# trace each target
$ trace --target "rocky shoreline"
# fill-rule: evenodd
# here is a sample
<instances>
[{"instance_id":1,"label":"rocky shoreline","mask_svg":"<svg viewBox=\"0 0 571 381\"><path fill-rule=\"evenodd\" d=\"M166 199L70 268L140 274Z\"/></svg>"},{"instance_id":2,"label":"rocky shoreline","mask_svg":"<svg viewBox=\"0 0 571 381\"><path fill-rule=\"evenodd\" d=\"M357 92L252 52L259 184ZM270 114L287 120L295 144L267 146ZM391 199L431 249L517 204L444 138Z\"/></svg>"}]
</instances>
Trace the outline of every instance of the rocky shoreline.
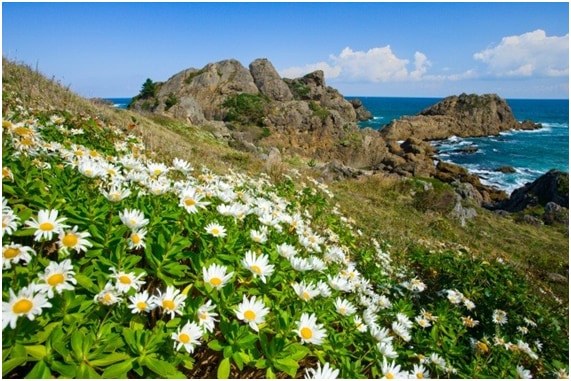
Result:
<instances>
[{"instance_id":1,"label":"rocky shoreline","mask_svg":"<svg viewBox=\"0 0 571 381\"><path fill-rule=\"evenodd\" d=\"M431 141L446 139L452 136L471 137L497 135L502 131L539 129L543 126L530 121L518 122L506 101L495 94L451 96L413 116L407 116L391 122L379 131L359 127L356 122L371 119L372 115L357 98L349 102L335 89L326 85L323 71L318 70L296 79L281 78L268 59L256 59L246 68L234 59L209 64L200 69L190 68L177 73L165 82L146 82L141 93L134 98L129 108L138 111L165 115L202 127L237 148L272 158L273 163L284 157L300 157L320 164L325 179L365 176L381 172L402 177L416 177L435 178L453 185L463 197L470 197L470 203L496 210L509 196L503 191L482 184L479 178L462 167L439 160Z\"/></svg>"}]
</instances>

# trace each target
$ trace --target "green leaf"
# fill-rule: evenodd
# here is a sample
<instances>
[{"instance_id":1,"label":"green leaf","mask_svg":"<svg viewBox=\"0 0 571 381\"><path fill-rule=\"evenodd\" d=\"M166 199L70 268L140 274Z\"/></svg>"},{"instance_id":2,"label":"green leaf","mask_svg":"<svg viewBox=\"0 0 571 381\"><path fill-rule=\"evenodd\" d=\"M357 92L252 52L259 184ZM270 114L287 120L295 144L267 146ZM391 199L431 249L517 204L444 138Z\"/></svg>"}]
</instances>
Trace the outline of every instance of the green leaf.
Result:
<instances>
[{"instance_id":1,"label":"green leaf","mask_svg":"<svg viewBox=\"0 0 571 381\"><path fill-rule=\"evenodd\" d=\"M91 365L97 367L105 367L118 362L121 361L125 360L130 359L129 355L125 353L113 353L106 355L98 359L92 360L90 362Z\"/></svg>"},{"instance_id":2,"label":"green leaf","mask_svg":"<svg viewBox=\"0 0 571 381\"><path fill-rule=\"evenodd\" d=\"M50 369L44 361L40 361L36 363L36 364L31 370L24 378L28 379L52 378L51 377ZM4 369L4 365L3 363L3 367Z\"/></svg>"},{"instance_id":3,"label":"green leaf","mask_svg":"<svg viewBox=\"0 0 571 381\"><path fill-rule=\"evenodd\" d=\"M78 366L74 364L67 364L57 361L52 361L50 365L51 369L56 372L57 372L62 376L66 378L76 378L77 370L78 370Z\"/></svg>"},{"instance_id":4,"label":"green leaf","mask_svg":"<svg viewBox=\"0 0 571 381\"><path fill-rule=\"evenodd\" d=\"M71 347L76 359L81 360L83 356L82 347L83 338L83 334L78 331L74 331L71 337Z\"/></svg>"},{"instance_id":5,"label":"green leaf","mask_svg":"<svg viewBox=\"0 0 571 381\"><path fill-rule=\"evenodd\" d=\"M165 361L152 357L148 356L143 358L143 364L152 371L158 375L164 378L184 378L184 375L177 371L175 367L171 364Z\"/></svg>"},{"instance_id":6,"label":"green leaf","mask_svg":"<svg viewBox=\"0 0 571 381\"><path fill-rule=\"evenodd\" d=\"M268 367L266 371L266 378L269 379L276 379L276 376L272 368L270 367Z\"/></svg>"},{"instance_id":7,"label":"green leaf","mask_svg":"<svg viewBox=\"0 0 571 381\"><path fill-rule=\"evenodd\" d=\"M27 357L15 357L17 358L12 358L6 361L3 361L2 366L2 375L3 377L19 366L27 362Z\"/></svg>"},{"instance_id":8,"label":"green leaf","mask_svg":"<svg viewBox=\"0 0 571 381\"><path fill-rule=\"evenodd\" d=\"M133 359L126 361L117 363L106 368L105 369L101 377L105 379L127 378L127 372L132 369L132 365Z\"/></svg>"},{"instance_id":9,"label":"green leaf","mask_svg":"<svg viewBox=\"0 0 571 381\"><path fill-rule=\"evenodd\" d=\"M228 379L230 374L230 359L228 358L224 358L220 363L217 372L217 378L220 379Z\"/></svg>"},{"instance_id":10,"label":"green leaf","mask_svg":"<svg viewBox=\"0 0 571 381\"><path fill-rule=\"evenodd\" d=\"M273 361L273 363L276 369L280 370L286 373L291 377L295 377L297 370L299 366L297 362L294 360L290 358L287 358L283 359L277 359Z\"/></svg>"},{"instance_id":11,"label":"green leaf","mask_svg":"<svg viewBox=\"0 0 571 381\"><path fill-rule=\"evenodd\" d=\"M221 344L218 340L215 339L209 342L208 342L207 346L211 349L215 351L221 351L223 350L223 346Z\"/></svg>"},{"instance_id":12,"label":"green leaf","mask_svg":"<svg viewBox=\"0 0 571 381\"><path fill-rule=\"evenodd\" d=\"M43 360L45 356L46 358L47 352L47 348L43 345L30 345L25 347L26 349L26 353L33 358L37 360Z\"/></svg>"},{"instance_id":13,"label":"green leaf","mask_svg":"<svg viewBox=\"0 0 571 381\"><path fill-rule=\"evenodd\" d=\"M100 378L100 375L91 367L87 364L83 362L82 362L79 367L77 374L77 378L88 379L97 378L95 379Z\"/></svg>"}]
</instances>

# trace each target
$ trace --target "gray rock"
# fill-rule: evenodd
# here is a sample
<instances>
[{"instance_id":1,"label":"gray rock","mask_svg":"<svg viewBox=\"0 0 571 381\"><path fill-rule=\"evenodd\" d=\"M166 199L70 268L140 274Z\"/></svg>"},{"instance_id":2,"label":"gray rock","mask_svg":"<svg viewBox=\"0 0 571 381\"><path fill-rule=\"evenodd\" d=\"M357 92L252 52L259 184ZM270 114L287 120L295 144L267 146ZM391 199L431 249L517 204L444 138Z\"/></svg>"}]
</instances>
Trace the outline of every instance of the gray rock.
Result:
<instances>
[{"instance_id":1,"label":"gray rock","mask_svg":"<svg viewBox=\"0 0 571 381\"><path fill-rule=\"evenodd\" d=\"M261 93L267 96L272 100L279 101L286 101L293 100L293 96L287 84L283 81L271 63L266 59L257 59L249 65L250 72L256 85Z\"/></svg>"}]
</instances>

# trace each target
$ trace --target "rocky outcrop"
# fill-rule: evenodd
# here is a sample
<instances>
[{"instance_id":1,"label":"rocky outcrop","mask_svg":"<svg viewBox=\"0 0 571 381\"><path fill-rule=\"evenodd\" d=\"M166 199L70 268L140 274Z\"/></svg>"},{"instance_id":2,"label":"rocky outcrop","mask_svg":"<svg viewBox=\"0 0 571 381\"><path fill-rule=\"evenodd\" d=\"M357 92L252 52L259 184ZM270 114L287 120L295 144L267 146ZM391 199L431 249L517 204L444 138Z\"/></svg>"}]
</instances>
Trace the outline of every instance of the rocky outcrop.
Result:
<instances>
[{"instance_id":1,"label":"rocky outcrop","mask_svg":"<svg viewBox=\"0 0 571 381\"><path fill-rule=\"evenodd\" d=\"M251 63L248 70L235 60L226 60L209 64L201 69L188 69L182 71L163 83L154 83L155 90L152 97L136 97L130 108L160 113L201 126L215 126L220 135L228 136L219 123L225 123L229 131L230 143L236 147L250 147L254 144L265 149L276 147L284 154L298 155L325 161L338 160L344 165L358 167L375 165L386 150L384 140L377 132L363 131L357 126L357 121L367 117L368 112L358 100L348 101L337 90L326 85L323 71L316 71L295 79L281 78L271 63L266 59L257 59Z\"/></svg>"},{"instance_id":2,"label":"rocky outcrop","mask_svg":"<svg viewBox=\"0 0 571 381\"><path fill-rule=\"evenodd\" d=\"M569 205L569 191L568 186L569 174L558 170L551 170L546 173L531 183L529 183L520 188L514 190L508 199L495 205L494 209L499 209L511 212L519 212L525 209L540 206L545 206L552 203L564 208L568 209ZM557 209L552 205L550 205L549 211Z\"/></svg>"},{"instance_id":3,"label":"rocky outcrop","mask_svg":"<svg viewBox=\"0 0 571 381\"><path fill-rule=\"evenodd\" d=\"M404 140L410 137L414 137L424 140L438 140L448 138L452 136L467 137L472 137L498 135L502 131L523 129L527 130L541 128L540 124L527 121L521 123L516 120L507 102L495 94L475 95L462 94L458 96L451 96L413 116L407 116L393 121L381 129L381 135L388 140Z\"/></svg>"}]
</instances>

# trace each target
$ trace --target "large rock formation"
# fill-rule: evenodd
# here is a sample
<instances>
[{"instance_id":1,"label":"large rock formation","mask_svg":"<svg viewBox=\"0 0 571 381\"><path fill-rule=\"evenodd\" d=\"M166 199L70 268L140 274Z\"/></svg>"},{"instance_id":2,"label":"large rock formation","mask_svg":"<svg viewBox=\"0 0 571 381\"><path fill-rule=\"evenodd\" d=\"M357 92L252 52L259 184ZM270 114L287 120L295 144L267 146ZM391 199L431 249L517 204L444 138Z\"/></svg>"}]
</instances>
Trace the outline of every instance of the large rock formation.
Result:
<instances>
[{"instance_id":1,"label":"large rock formation","mask_svg":"<svg viewBox=\"0 0 571 381\"><path fill-rule=\"evenodd\" d=\"M475 95L462 94L458 96L451 96L413 116L407 116L393 121L381 129L381 135L388 140L404 140L410 137L414 137L424 140L436 140L449 138L454 135L461 137L472 137L498 135L502 131L522 129L534 129L541 128L541 125L529 121L517 122L507 102L495 94Z\"/></svg>"},{"instance_id":2,"label":"large rock formation","mask_svg":"<svg viewBox=\"0 0 571 381\"><path fill-rule=\"evenodd\" d=\"M268 59L257 59L251 63L248 70L235 60L226 60L210 64L201 69L187 69L175 75L163 83L155 83L156 90L153 97L136 97L130 108L165 114L198 125L214 125L221 136L231 136L236 147L251 147L253 143L264 148L277 147L283 153L309 157L325 161L338 160L345 165L360 167L376 164L386 150L384 139L375 131L361 131L356 121L372 117L358 100L348 101L336 89L326 86L323 71L316 71L295 79L282 79ZM225 127L231 131L224 132Z\"/></svg>"}]
</instances>

